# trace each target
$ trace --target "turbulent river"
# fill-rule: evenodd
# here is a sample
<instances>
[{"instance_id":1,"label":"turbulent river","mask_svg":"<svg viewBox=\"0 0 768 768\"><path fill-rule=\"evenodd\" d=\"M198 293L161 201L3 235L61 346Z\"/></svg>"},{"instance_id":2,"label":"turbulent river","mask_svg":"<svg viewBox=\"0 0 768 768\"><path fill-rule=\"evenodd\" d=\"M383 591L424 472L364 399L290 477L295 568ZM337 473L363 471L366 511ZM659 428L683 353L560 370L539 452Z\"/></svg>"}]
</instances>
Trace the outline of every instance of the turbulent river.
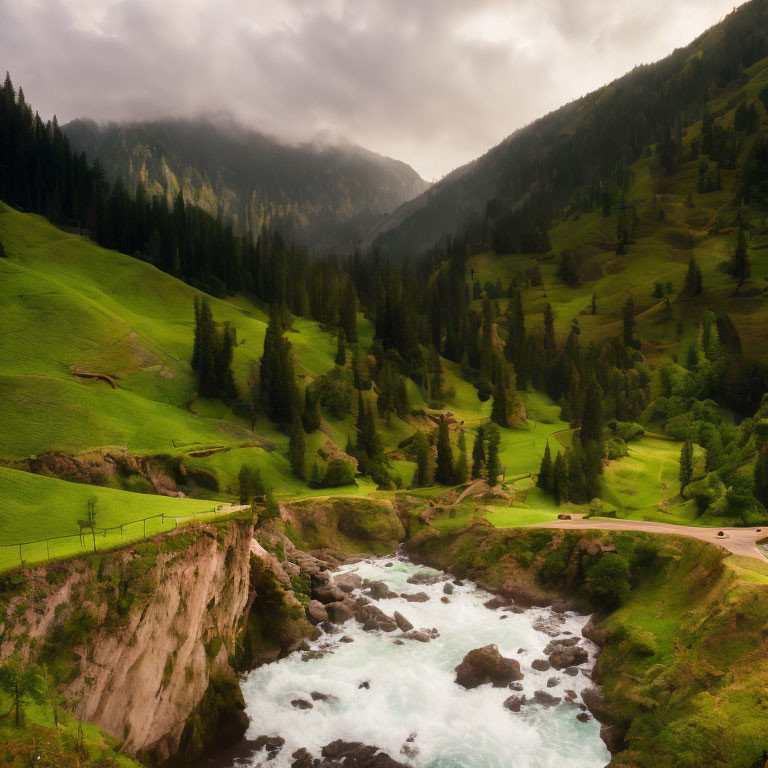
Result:
<instances>
[{"instance_id":1,"label":"turbulent river","mask_svg":"<svg viewBox=\"0 0 768 768\"><path fill-rule=\"evenodd\" d=\"M469 582L457 585L446 575L397 557L367 560L343 567L335 573L355 573L364 579L383 581L398 595L426 592L430 600L412 603L401 597L379 600L375 604L390 616L397 610L417 628L436 628L440 636L426 643L413 640L396 641L401 632L366 631L353 619L313 643L311 649L325 651L321 659L301 651L255 670L244 679L242 686L251 723L247 736L280 735L286 742L276 756L262 750L233 765L290 768L294 751L303 747L318 757L323 746L337 739L374 745L402 763L419 768L599 768L609 762L610 755L600 738L596 720L580 721L580 692L591 685L588 677L598 648L584 639L579 644L589 651L590 659L574 677L554 670L536 672L530 664L545 657L543 650L554 637L579 636L588 617L567 613L559 616L548 609L535 608L519 613L483 607L492 596ZM524 676L521 693L530 700L537 689L561 698L561 703L550 707L526 703L518 714L505 709L502 703L514 692L486 684L468 691L456 684L454 670L469 650L495 643L503 656L518 660ZM441 577L435 584L416 584L407 581L417 573ZM567 689L576 693L575 703L565 703ZM294 702L306 702L301 709Z\"/></svg>"}]
</instances>

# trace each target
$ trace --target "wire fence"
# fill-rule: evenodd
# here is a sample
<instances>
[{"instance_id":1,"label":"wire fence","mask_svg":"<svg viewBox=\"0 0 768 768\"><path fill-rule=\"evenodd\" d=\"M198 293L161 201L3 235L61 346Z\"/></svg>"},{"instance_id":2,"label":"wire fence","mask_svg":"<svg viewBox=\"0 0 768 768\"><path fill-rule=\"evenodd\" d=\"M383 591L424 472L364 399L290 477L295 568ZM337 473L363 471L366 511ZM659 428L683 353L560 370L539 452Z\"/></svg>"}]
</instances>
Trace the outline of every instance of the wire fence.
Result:
<instances>
[{"instance_id":1,"label":"wire fence","mask_svg":"<svg viewBox=\"0 0 768 768\"><path fill-rule=\"evenodd\" d=\"M85 553L116 548L122 545L172 531L184 524L208 516L218 517L242 509L242 507L229 504L218 504L212 509L180 516L174 516L163 513L109 527L93 529L89 526L81 527L80 531L76 533L4 545L0 545L0 571L4 571L12 568Z\"/></svg>"}]
</instances>

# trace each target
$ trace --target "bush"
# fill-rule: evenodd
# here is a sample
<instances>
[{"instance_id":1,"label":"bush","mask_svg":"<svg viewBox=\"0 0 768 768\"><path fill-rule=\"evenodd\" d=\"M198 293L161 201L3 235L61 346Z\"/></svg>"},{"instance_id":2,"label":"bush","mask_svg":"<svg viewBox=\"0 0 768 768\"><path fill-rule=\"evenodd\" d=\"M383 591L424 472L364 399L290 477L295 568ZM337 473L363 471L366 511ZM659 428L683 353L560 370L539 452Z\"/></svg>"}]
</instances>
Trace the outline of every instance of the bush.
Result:
<instances>
[{"instance_id":1,"label":"bush","mask_svg":"<svg viewBox=\"0 0 768 768\"><path fill-rule=\"evenodd\" d=\"M631 422L613 421L609 425L615 436L625 442L629 442L644 435L645 431L641 425L635 422Z\"/></svg>"},{"instance_id":2,"label":"bush","mask_svg":"<svg viewBox=\"0 0 768 768\"><path fill-rule=\"evenodd\" d=\"M711 472L703 478L695 482L691 483L684 489L683 496L686 498L695 500L701 513L725 495L726 490L724 485L718 476Z\"/></svg>"},{"instance_id":3,"label":"bush","mask_svg":"<svg viewBox=\"0 0 768 768\"><path fill-rule=\"evenodd\" d=\"M351 463L342 459L334 459L329 464L322 482L322 486L328 488L350 485L355 483L355 469Z\"/></svg>"},{"instance_id":4,"label":"bush","mask_svg":"<svg viewBox=\"0 0 768 768\"><path fill-rule=\"evenodd\" d=\"M134 493L154 494L155 490L151 482L141 475L132 475L122 481L123 489Z\"/></svg>"},{"instance_id":5,"label":"bush","mask_svg":"<svg viewBox=\"0 0 768 768\"><path fill-rule=\"evenodd\" d=\"M321 405L336 419L344 419L352 410L354 392L353 375L348 369L336 366L327 373L317 378L313 385L315 390L315 394Z\"/></svg>"},{"instance_id":6,"label":"bush","mask_svg":"<svg viewBox=\"0 0 768 768\"><path fill-rule=\"evenodd\" d=\"M615 553L605 553L587 569L586 580L587 590L597 607L612 610L618 607L626 600L631 588L628 577L629 571L629 564L625 558Z\"/></svg>"},{"instance_id":7,"label":"bush","mask_svg":"<svg viewBox=\"0 0 768 768\"><path fill-rule=\"evenodd\" d=\"M628 455L628 449L625 441L618 437L611 437L606 443L605 452L606 450L606 458L610 460L619 459Z\"/></svg>"},{"instance_id":8,"label":"bush","mask_svg":"<svg viewBox=\"0 0 768 768\"><path fill-rule=\"evenodd\" d=\"M486 379L482 378L477 381L477 394L478 398L481 402L485 402L489 400L492 394L493 389L491 383Z\"/></svg>"}]
</instances>

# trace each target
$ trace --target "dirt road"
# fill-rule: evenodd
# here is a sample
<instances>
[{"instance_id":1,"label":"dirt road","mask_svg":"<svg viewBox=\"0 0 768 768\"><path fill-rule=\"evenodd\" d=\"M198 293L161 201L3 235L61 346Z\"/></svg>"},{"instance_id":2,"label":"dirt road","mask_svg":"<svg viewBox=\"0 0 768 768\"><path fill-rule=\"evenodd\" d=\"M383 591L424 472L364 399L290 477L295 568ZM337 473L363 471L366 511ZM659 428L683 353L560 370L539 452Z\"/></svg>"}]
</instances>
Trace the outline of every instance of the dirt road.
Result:
<instances>
[{"instance_id":1,"label":"dirt road","mask_svg":"<svg viewBox=\"0 0 768 768\"><path fill-rule=\"evenodd\" d=\"M645 521L623 520L558 520L530 526L540 528L554 528L584 530L593 529L619 531L623 530L692 537L720 546L733 554L749 557L768 563L768 559L757 546L757 541L768 537L768 529L746 528L706 528ZM723 536L718 535L719 530L723 532Z\"/></svg>"}]
</instances>

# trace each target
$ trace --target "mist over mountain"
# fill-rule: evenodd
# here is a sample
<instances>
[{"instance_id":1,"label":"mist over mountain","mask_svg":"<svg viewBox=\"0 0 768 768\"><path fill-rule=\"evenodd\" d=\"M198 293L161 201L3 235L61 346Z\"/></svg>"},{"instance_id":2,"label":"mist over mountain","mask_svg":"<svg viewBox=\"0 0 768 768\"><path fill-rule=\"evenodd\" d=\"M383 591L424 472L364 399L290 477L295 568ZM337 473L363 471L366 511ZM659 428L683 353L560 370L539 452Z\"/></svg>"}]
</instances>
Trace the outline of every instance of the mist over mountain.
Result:
<instances>
[{"instance_id":1,"label":"mist over mountain","mask_svg":"<svg viewBox=\"0 0 768 768\"><path fill-rule=\"evenodd\" d=\"M611 194L609 179L641 157L648 147L661 142L680 144L680 131L702 119L707 103L734 85L745 85L755 75L747 70L768 54L768 9L764 2L746 3L684 47L653 64L638 66L622 77L520 129L476 159L453 172L375 226L366 240L395 255L416 254L432 246L446 234L459 235L472 229L471 239L484 241L502 251L532 252L546 249L542 236L550 223L553 212L574 205L578 208L586 197L593 203L604 194ZM509 247L510 231L517 229L511 240L527 241L525 248ZM520 237L520 230L528 228L530 232Z\"/></svg>"},{"instance_id":2,"label":"mist over mountain","mask_svg":"<svg viewBox=\"0 0 768 768\"><path fill-rule=\"evenodd\" d=\"M306 246L312 251L349 251L383 217L430 186L410 166L349 143L324 137L312 142L291 145L225 120L175 120L103 125L82 118L66 124L64 130L74 150L100 162L109 181L121 178L132 192L140 182L151 195L165 195L170 203L181 189L187 202L195 204L214 216L232 222L237 233L258 232L263 226L278 227L286 239Z\"/></svg>"}]
</instances>

